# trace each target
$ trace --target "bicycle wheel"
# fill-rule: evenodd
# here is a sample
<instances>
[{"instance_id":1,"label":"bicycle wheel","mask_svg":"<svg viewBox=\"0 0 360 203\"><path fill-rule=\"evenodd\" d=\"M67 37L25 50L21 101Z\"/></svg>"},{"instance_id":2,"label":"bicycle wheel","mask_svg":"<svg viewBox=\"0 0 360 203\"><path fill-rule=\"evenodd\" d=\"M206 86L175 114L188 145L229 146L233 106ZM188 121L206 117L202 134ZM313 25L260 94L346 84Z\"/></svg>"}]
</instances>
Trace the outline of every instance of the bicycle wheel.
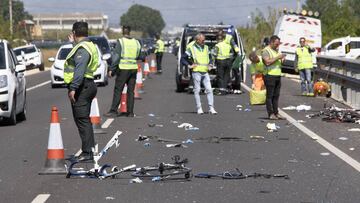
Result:
<instances>
[{"instance_id":1,"label":"bicycle wheel","mask_svg":"<svg viewBox=\"0 0 360 203\"><path fill-rule=\"evenodd\" d=\"M163 177L168 177L175 176L184 175L184 178L187 179L191 177L191 173L192 169L183 166L179 166L171 165L167 166L166 164L161 163L156 169L153 167L145 167L141 168L135 172L131 174L134 177L144 178Z\"/></svg>"}]
</instances>

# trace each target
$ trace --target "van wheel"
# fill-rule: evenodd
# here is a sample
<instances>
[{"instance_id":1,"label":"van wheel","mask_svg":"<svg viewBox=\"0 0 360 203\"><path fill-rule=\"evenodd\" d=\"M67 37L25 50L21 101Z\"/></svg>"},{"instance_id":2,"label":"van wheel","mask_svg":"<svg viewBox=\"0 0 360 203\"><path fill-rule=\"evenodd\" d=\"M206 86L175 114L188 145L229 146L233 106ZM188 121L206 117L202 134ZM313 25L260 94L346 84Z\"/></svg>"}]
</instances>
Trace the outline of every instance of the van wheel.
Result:
<instances>
[{"instance_id":1,"label":"van wheel","mask_svg":"<svg viewBox=\"0 0 360 203\"><path fill-rule=\"evenodd\" d=\"M19 113L17 117L17 120L21 121L25 121L26 119L26 92L24 98L24 103L22 112Z\"/></svg>"},{"instance_id":2,"label":"van wheel","mask_svg":"<svg viewBox=\"0 0 360 203\"><path fill-rule=\"evenodd\" d=\"M16 99L14 96L13 103L11 111L10 117L5 119L6 123L9 125L16 125L17 121L16 116ZM14 94L16 94L15 92Z\"/></svg>"}]
</instances>

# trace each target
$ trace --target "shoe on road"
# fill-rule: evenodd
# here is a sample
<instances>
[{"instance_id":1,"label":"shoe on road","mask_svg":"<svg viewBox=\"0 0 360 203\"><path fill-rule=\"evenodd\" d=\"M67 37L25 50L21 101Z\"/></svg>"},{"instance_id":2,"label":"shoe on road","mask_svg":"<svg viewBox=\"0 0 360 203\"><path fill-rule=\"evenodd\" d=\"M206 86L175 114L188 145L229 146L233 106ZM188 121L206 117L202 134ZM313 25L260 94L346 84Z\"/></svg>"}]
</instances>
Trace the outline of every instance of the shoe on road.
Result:
<instances>
[{"instance_id":1,"label":"shoe on road","mask_svg":"<svg viewBox=\"0 0 360 203\"><path fill-rule=\"evenodd\" d=\"M117 117L128 117L129 113L125 112L123 112L119 114L118 113Z\"/></svg>"},{"instance_id":2,"label":"shoe on road","mask_svg":"<svg viewBox=\"0 0 360 203\"><path fill-rule=\"evenodd\" d=\"M128 113L127 117L135 117L135 114L133 113Z\"/></svg>"},{"instance_id":3,"label":"shoe on road","mask_svg":"<svg viewBox=\"0 0 360 203\"><path fill-rule=\"evenodd\" d=\"M278 114L274 115L278 118L276 119L282 120L286 119L285 118Z\"/></svg>"},{"instance_id":4,"label":"shoe on road","mask_svg":"<svg viewBox=\"0 0 360 203\"><path fill-rule=\"evenodd\" d=\"M78 162L92 162L94 161L93 154L94 153L82 152L79 156L75 157Z\"/></svg>"},{"instance_id":5,"label":"shoe on road","mask_svg":"<svg viewBox=\"0 0 360 203\"><path fill-rule=\"evenodd\" d=\"M278 118L275 114L271 114L269 117L269 120L278 120Z\"/></svg>"},{"instance_id":6,"label":"shoe on road","mask_svg":"<svg viewBox=\"0 0 360 203\"><path fill-rule=\"evenodd\" d=\"M197 114L201 115L204 114L204 110L203 112L202 108L198 108L197 110Z\"/></svg>"},{"instance_id":7,"label":"shoe on road","mask_svg":"<svg viewBox=\"0 0 360 203\"><path fill-rule=\"evenodd\" d=\"M209 112L210 114L215 115L217 114L216 109L215 111L214 107L210 107Z\"/></svg>"}]
</instances>

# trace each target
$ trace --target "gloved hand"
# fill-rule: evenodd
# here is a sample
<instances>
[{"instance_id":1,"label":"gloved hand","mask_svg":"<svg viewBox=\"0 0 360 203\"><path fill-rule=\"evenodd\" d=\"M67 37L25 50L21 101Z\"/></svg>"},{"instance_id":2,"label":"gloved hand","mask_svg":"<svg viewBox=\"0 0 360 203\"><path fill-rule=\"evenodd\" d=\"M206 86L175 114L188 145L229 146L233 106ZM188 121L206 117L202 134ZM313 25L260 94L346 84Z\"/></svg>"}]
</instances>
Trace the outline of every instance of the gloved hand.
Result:
<instances>
[{"instance_id":1,"label":"gloved hand","mask_svg":"<svg viewBox=\"0 0 360 203\"><path fill-rule=\"evenodd\" d=\"M299 72L298 68L295 68L295 72L298 73Z\"/></svg>"}]
</instances>

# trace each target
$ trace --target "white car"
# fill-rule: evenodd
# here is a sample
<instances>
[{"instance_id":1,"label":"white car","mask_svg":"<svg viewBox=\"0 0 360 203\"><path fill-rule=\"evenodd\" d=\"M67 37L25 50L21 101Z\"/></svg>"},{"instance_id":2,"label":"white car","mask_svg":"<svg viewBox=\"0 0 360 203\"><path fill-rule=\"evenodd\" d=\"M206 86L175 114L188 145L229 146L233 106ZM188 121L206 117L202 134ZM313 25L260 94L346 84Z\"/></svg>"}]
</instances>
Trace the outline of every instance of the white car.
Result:
<instances>
[{"instance_id":1,"label":"white car","mask_svg":"<svg viewBox=\"0 0 360 203\"><path fill-rule=\"evenodd\" d=\"M353 59L360 60L360 37L353 37L347 36L349 37L338 38L333 40L326 45L325 45L324 49L321 54L323 55L332 56L343 57Z\"/></svg>"},{"instance_id":2,"label":"white car","mask_svg":"<svg viewBox=\"0 0 360 203\"><path fill-rule=\"evenodd\" d=\"M29 45L23 46L14 48L14 51L17 57L17 60L21 63L26 64L24 65L28 68L31 68L36 67L34 68L39 68L40 72L44 70L44 66L42 54L40 50L35 45L31 44Z\"/></svg>"},{"instance_id":3,"label":"white car","mask_svg":"<svg viewBox=\"0 0 360 203\"><path fill-rule=\"evenodd\" d=\"M1 122L5 121L7 123L14 126L17 122L17 120L26 120L26 81L24 73L26 69L25 65L18 63L17 59L15 54L6 40L0 40L0 114Z\"/></svg>"},{"instance_id":4,"label":"white car","mask_svg":"<svg viewBox=\"0 0 360 203\"><path fill-rule=\"evenodd\" d=\"M65 85L64 84L64 75L63 77L65 59L70 52L72 50L73 46L72 44L67 44L61 46L58 51L55 58L53 57L49 58L48 60L54 64L51 67L51 87L53 88L61 86ZM107 74L108 70L108 66L106 62L107 57L111 57L106 55L102 56L100 51L98 47L97 48L100 62L98 67L94 74L94 82L100 85L105 86L108 84L108 78Z\"/></svg>"}]
</instances>

